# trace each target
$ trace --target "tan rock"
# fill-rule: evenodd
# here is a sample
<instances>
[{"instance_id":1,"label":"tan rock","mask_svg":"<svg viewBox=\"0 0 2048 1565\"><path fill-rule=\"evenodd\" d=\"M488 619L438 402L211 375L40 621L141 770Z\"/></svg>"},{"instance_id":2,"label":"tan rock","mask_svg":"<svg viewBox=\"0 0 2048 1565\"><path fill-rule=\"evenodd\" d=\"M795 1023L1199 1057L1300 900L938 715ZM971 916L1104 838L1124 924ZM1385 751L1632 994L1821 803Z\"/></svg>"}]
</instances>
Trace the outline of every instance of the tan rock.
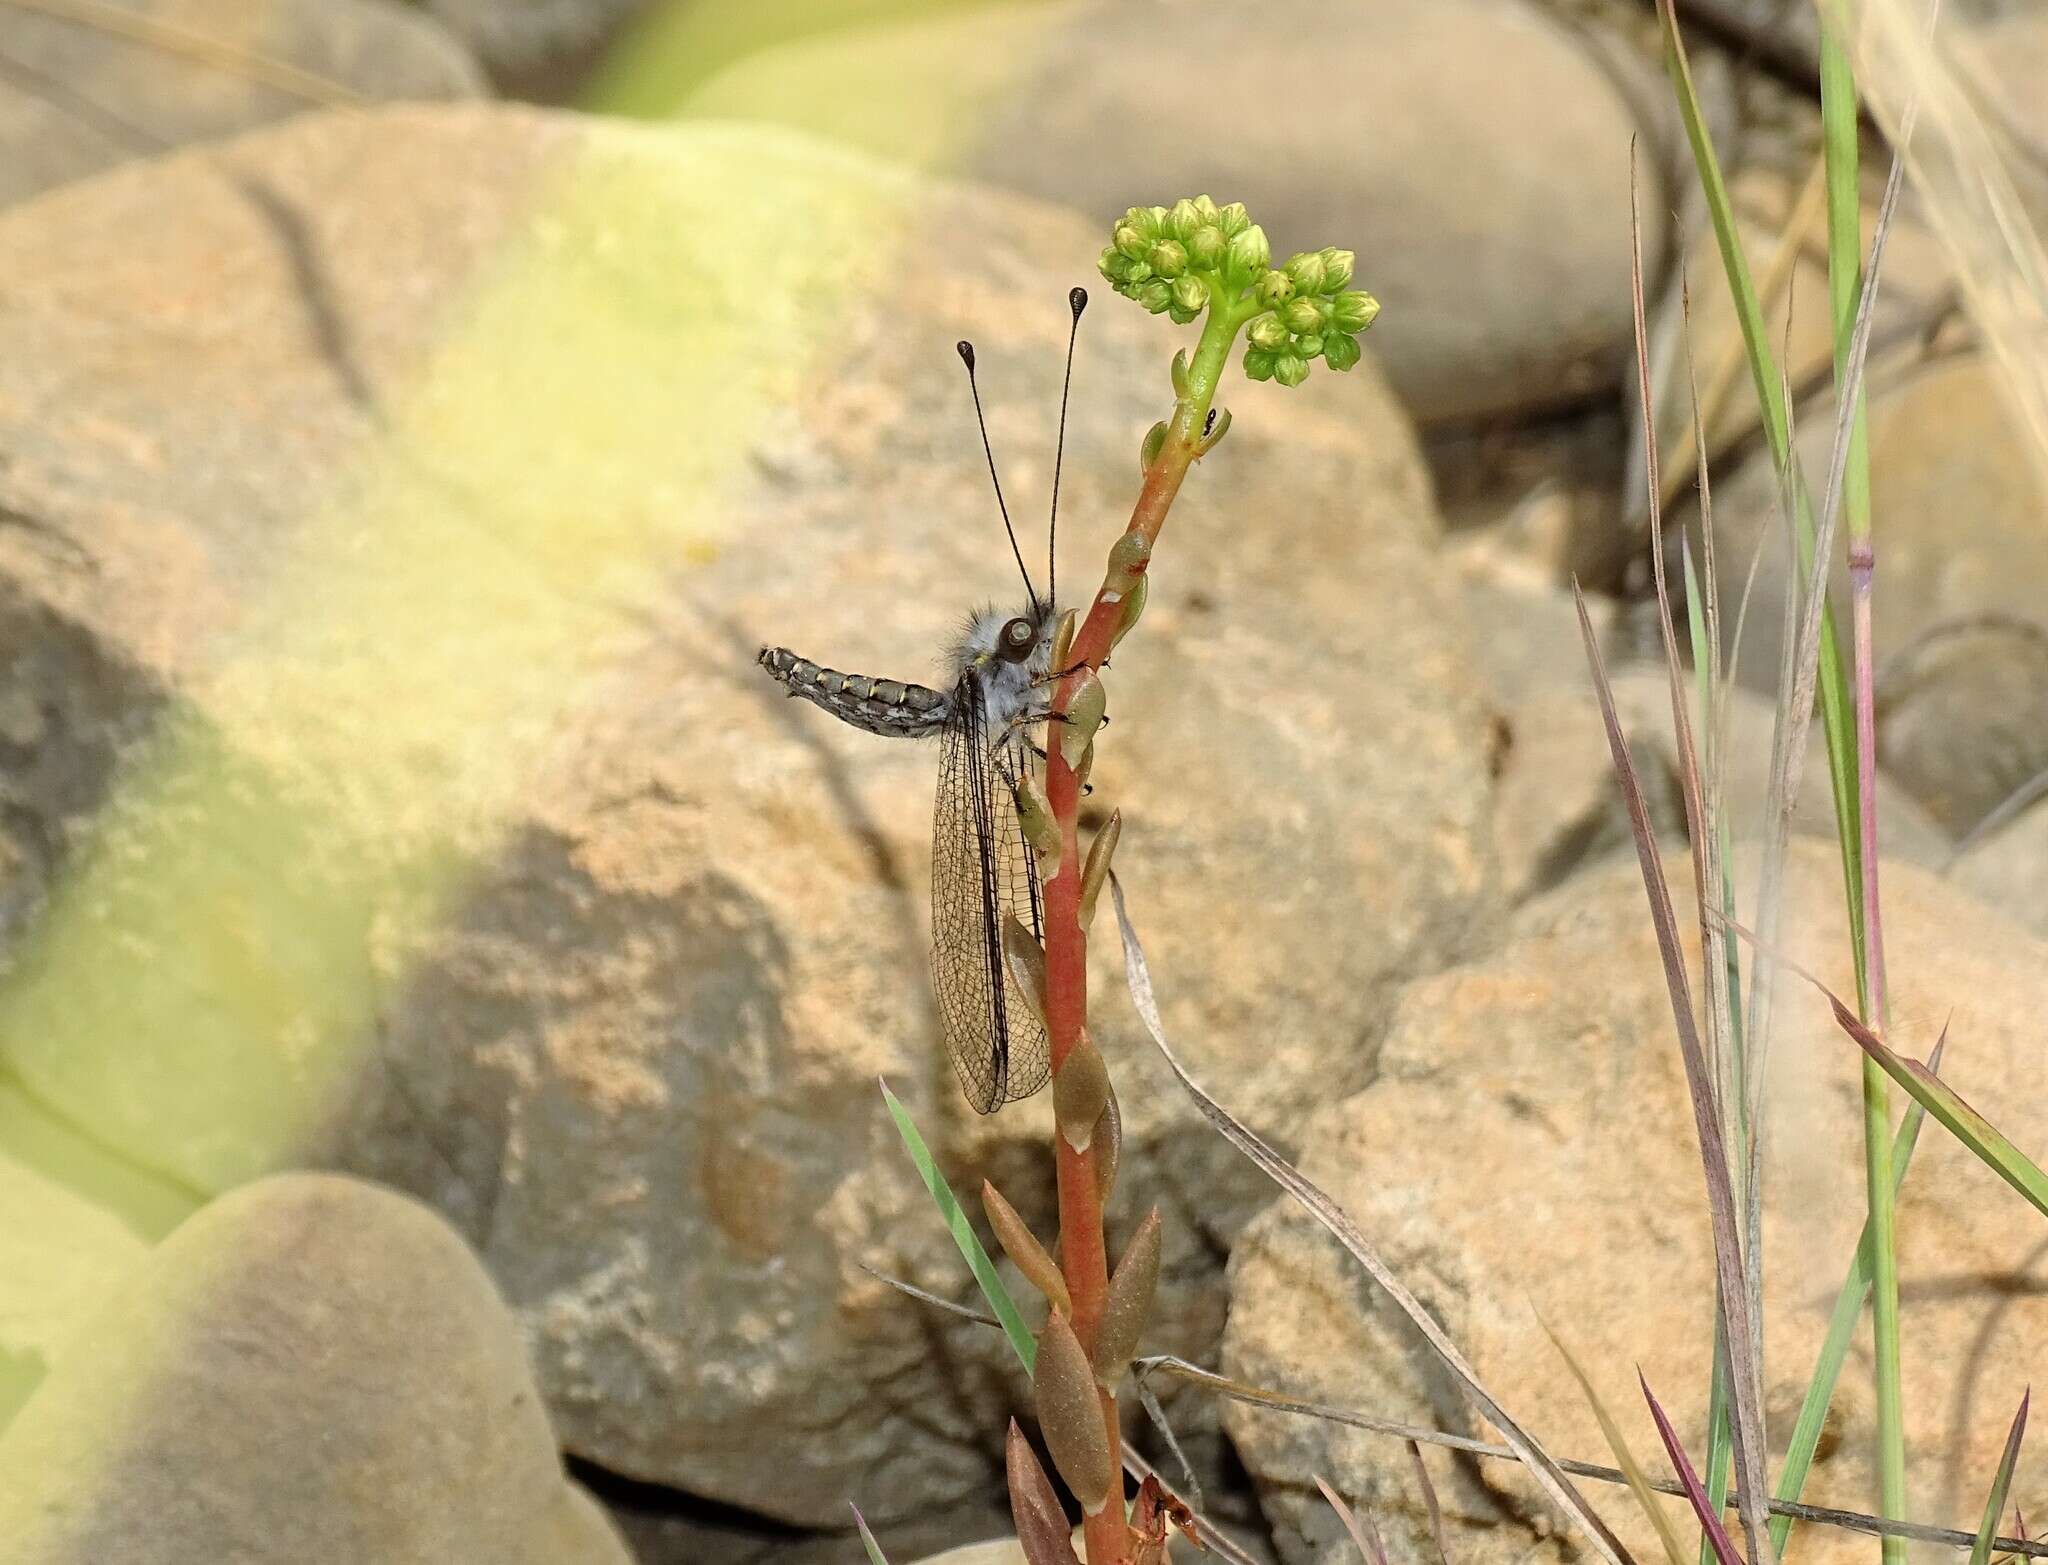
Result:
<instances>
[{"instance_id":1,"label":"tan rock","mask_svg":"<svg viewBox=\"0 0 2048 1565\"><path fill-rule=\"evenodd\" d=\"M0 265L33 281L0 304L0 501L36 524L0 531L0 564L26 623L72 637L71 662L23 668L0 710L41 714L44 789L17 820L51 867L0 1007L9 1066L114 1146L205 1189L304 1162L336 1162L430 1197L473 1240L521 1318L565 1444L609 1469L810 1526L840 1527L851 1495L880 1523L986 1493L1018 1383L998 1341L909 1304L865 1268L964 1293L966 1278L873 1093L887 1073L957 1176L1045 1167L1043 1104L972 1126L935 1044L924 955L933 751L881 742L781 699L752 661L764 639L858 670L921 679L969 602L1016 591L952 344L971 334L1012 507L1037 570L1071 282L1089 274L1100 238L1071 215L964 186L928 186L785 133L733 127L648 130L497 107L310 118L215 154L129 170L0 218ZM1288 393L1230 382L1236 424L1175 508L1144 629L1117 657L1096 800L1127 812L1121 862L1196 1056L1220 1068L1261 1051L1261 1100L1296 1118L1336 1082L1360 1082L1393 987L1485 938L1490 920L1484 721L1412 436L1373 370ZM1084 322L1062 490L1062 594L1078 596L1132 500L1141 434L1168 404L1169 327L1105 296ZM1253 1192L1139 1056L1107 972L1098 1034L1126 1085L1127 1190L1192 1208L1167 1267L1183 1341L1212 1342L1221 1320L1216 1237ZM235 187L222 157L300 212L321 301ZM1260 1028L1334 1020L1347 1046L1266 1048ZM105 235L161 229L146 263ZM1371 925L1330 915L1367 897L1391 911ZM764 263L761 234L804 237Z\"/></svg>"},{"instance_id":2,"label":"tan rock","mask_svg":"<svg viewBox=\"0 0 2048 1565\"><path fill-rule=\"evenodd\" d=\"M1638 1363L1698 1456L1712 1347L1712 1269L1700 1166L1666 995L1636 865L1618 859L1524 909L1499 955L1416 985L1402 999L1374 1086L1326 1112L1307 1131L1304 1170L1340 1203L1434 1312L1512 1413L1557 1453L1608 1461L1596 1422L1538 1323L1545 1318L1573 1344L1639 1455L1658 1448L1633 1376ZM1927 1126L1900 1201L1910 1514L1969 1527L2048 1320L2039 1282L2038 1223L2023 1202L1937 1125ZM1766 1211L1766 1398L1775 1451L1781 1449L1863 1215L1858 1054L1810 989L1784 979L1772 1049ZM1467 1432L1485 1434L1397 1312L1298 1211L1282 1203L1260 1218L1234 1253L1226 1372L1300 1396ZM2037 1061L2044 948L2032 937L1920 870L1888 862L1882 879L1896 1041L1918 1055L1948 1026L1947 1078L2026 1147L2044 1112ZM1225 1417L1289 1561L1338 1558L1338 1533L1310 1482L1315 1471L1374 1505L1395 1549L1422 1548L1420 1505L1400 1443L1271 1412L1232 1407ZM1432 1464L1458 1561L1563 1558L1557 1522L1516 1470L1443 1461ZM1873 1408L1867 1338L1852 1350L1806 1497L1817 1503L1867 1509L1872 1501ZM1807 839L1793 859L1782 936L1789 953L1843 989L1850 981L1835 848ZM1596 1487L1592 1500L1643 1559L1658 1549L1625 1493ZM1802 1559L1867 1558L1868 1539L1808 1529L1796 1542ZM2039 1454L2022 1456L2016 1493L2041 1482ZM1683 861L1671 863L1679 908L1690 906Z\"/></svg>"},{"instance_id":3,"label":"tan rock","mask_svg":"<svg viewBox=\"0 0 2048 1565\"><path fill-rule=\"evenodd\" d=\"M2048 810L2036 804L1965 849L1949 871L1956 883L2015 921L2041 934L2048 934Z\"/></svg>"},{"instance_id":4,"label":"tan rock","mask_svg":"<svg viewBox=\"0 0 2048 1565\"><path fill-rule=\"evenodd\" d=\"M1944 828L1959 835L2048 763L2048 731L2039 702L2048 666L2035 585L2048 573L2048 540L2038 525L2043 491L2031 440L2009 405L1995 366L1975 354L1938 359L1881 387L1870 408L1872 508L1877 557L1874 597L1880 760ZM1758 542L1776 510L1775 482L1761 459L1750 461L1714 490L1723 602L1738 602ZM1781 533L1774 526L1763 553L1750 615L1754 638L1743 654L1745 678L1770 680L1788 582ZM1825 488L1833 426L1832 409L1819 404L1800 409L1802 462L1817 493ZM1838 622L1847 634L1846 600L1837 599Z\"/></svg>"},{"instance_id":5,"label":"tan rock","mask_svg":"<svg viewBox=\"0 0 2048 1565\"><path fill-rule=\"evenodd\" d=\"M1477 417L1577 400L1617 384L1628 336L1628 145L1637 117L1607 69L1549 17L1517 0L1403 0L1361 8L1288 0L1251 11L1207 0L1171 12L1086 0L1055 6L1009 4L873 27L843 28L747 57L707 83L685 105L690 113L774 118L913 159L958 160L979 176L1110 219L1134 202L1204 192L1249 204L1279 252L1334 243L1357 249L1359 278L1386 306L1371 340L1403 402L1422 420ZM1664 201L1645 171L1644 246L1653 263L1662 250ZM1213 124L1218 91L1252 104L1244 131L1220 135ZM1225 60L1233 86L1203 86Z\"/></svg>"},{"instance_id":6,"label":"tan rock","mask_svg":"<svg viewBox=\"0 0 2048 1565\"><path fill-rule=\"evenodd\" d=\"M117 0L118 9L168 36L168 43L130 36L81 17L16 7L7 18L8 73L0 88L0 204L189 142L207 141L296 113L339 102L473 97L485 90L477 65L449 33L395 0ZM193 54L181 41L194 36L264 63L252 67Z\"/></svg>"},{"instance_id":7,"label":"tan rock","mask_svg":"<svg viewBox=\"0 0 2048 1565\"><path fill-rule=\"evenodd\" d=\"M203 1565L229 1557L250 1561L529 1562L533 1565L626 1565L628 1558L609 1524L567 1485L514 1323L476 1261L446 1224L416 1203L353 1180L299 1174L261 1182L217 1200L185 1224L85 1319L39 1391L0 1439L0 1508L12 1559L34 1565L119 1559L137 1565Z\"/></svg>"},{"instance_id":8,"label":"tan rock","mask_svg":"<svg viewBox=\"0 0 2048 1565\"><path fill-rule=\"evenodd\" d=\"M1551 685L1532 692L1505 710L1506 737L1495 794L1495 836L1505 892L1515 902L1557 886L1584 867L1630 845L1633 838L1614 773L1604 725L1588 673L1577 686ZM1687 835L1683 777L1673 726L1668 676L1661 666L1609 665L1615 703L1653 820L1659 832L1681 843ZM1730 686L1721 789L1731 841L1758 839L1768 828L1774 705L1753 691ZM1889 777L1879 776L1879 839L1888 855L1934 869L1947 861L1949 839ZM1832 838L1836 819L1824 737L1815 722L1791 824L1795 832ZM1684 687L1694 723L1699 717L1690 671ZM1706 735L1696 727L1693 742L1703 747Z\"/></svg>"}]
</instances>

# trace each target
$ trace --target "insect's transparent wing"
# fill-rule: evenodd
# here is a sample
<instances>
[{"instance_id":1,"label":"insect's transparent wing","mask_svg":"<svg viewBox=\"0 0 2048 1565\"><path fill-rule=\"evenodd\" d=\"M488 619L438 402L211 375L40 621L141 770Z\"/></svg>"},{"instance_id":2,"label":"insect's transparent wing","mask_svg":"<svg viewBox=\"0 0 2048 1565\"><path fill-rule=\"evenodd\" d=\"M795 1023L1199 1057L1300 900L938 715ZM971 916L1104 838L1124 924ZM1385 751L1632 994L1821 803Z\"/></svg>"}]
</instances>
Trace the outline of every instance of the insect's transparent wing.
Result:
<instances>
[{"instance_id":1,"label":"insect's transparent wing","mask_svg":"<svg viewBox=\"0 0 2048 1565\"><path fill-rule=\"evenodd\" d=\"M1012 735L992 753L986 733L981 688L970 671L954 692L952 718L943 732L934 814L932 974L945 1044L970 1105L984 1114L1039 1091L1050 1076L1047 1035L1006 967L1001 946L1002 918L1007 911L1042 940L1043 919L1036 867L1016 814L1014 787L1025 758L1021 735Z\"/></svg>"}]
</instances>

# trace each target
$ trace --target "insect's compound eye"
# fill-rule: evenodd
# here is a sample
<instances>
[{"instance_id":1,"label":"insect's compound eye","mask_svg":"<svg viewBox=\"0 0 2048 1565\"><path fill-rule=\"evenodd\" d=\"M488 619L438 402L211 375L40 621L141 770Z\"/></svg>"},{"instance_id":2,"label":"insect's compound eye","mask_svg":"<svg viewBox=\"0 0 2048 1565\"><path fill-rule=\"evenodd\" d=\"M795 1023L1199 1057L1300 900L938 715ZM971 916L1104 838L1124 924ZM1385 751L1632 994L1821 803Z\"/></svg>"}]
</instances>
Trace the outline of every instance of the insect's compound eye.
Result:
<instances>
[{"instance_id":1,"label":"insect's compound eye","mask_svg":"<svg viewBox=\"0 0 2048 1565\"><path fill-rule=\"evenodd\" d=\"M1037 629L1028 618L1018 617L1010 620L1003 626L998 639L998 654L1010 661L1021 662L1030 656L1038 641Z\"/></svg>"}]
</instances>

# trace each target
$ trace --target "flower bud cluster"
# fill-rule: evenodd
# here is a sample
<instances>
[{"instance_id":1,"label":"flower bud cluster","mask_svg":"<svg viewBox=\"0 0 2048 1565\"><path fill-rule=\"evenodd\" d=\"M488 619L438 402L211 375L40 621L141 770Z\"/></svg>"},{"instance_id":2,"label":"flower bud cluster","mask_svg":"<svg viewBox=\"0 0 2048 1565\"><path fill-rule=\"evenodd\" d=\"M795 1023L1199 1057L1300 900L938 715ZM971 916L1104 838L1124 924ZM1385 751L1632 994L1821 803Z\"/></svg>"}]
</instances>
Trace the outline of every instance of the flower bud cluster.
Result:
<instances>
[{"instance_id":1,"label":"flower bud cluster","mask_svg":"<svg viewBox=\"0 0 2048 1565\"><path fill-rule=\"evenodd\" d=\"M1370 294L1349 288L1355 263L1352 251L1327 248L1293 255L1280 269L1267 271L1254 286L1255 298L1266 309L1249 322L1244 367L1251 380L1277 380L1288 387L1298 385L1307 377L1310 360L1320 357L1335 371L1349 370L1362 356L1356 338L1373 321L1380 307Z\"/></svg>"},{"instance_id":2,"label":"flower bud cluster","mask_svg":"<svg viewBox=\"0 0 2048 1565\"><path fill-rule=\"evenodd\" d=\"M1208 305L1214 287L1235 296L1265 268L1271 256L1263 232L1251 222L1241 202L1219 207L1209 196L1178 200L1173 207L1131 207L1115 225L1111 244L1103 250L1098 267L1115 289L1155 313L1164 313L1178 323L1189 323Z\"/></svg>"},{"instance_id":3,"label":"flower bud cluster","mask_svg":"<svg viewBox=\"0 0 2048 1565\"><path fill-rule=\"evenodd\" d=\"M1165 314L1178 323L1190 323L1213 303L1234 310L1257 306L1246 327L1248 343L1243 363L1249 378L1299 386L1317 357L1339 372L1353 367L1362 355L1356 338L1377 316L1379 305L1368 292L1352 289L1353 252L1333 247L1296 254L1274 269L1267 238L1239 202L1220 207L1207 195L1178 201L1172 206L1132 207L1117 221L1098 267L1115 289L1156 314Z\"/></svg>"}]
</instances>

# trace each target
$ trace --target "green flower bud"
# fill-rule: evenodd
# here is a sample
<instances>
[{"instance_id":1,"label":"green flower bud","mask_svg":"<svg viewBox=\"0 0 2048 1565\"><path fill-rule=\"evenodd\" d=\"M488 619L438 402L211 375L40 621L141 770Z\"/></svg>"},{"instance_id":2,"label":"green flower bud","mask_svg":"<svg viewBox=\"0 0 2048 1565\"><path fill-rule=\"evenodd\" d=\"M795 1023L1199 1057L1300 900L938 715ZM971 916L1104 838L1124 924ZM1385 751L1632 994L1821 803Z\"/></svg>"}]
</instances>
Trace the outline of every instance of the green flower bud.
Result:
<instances>
[{"instance_id":1,"label":"green flower bud","mask_svg":"<svg viewBox=\"0 0 2048 1565\"><path fill-rule=\"evenodd\" d=\"M1098 269L1105 279L1114 285L1122 285L1124 258L1113 246L1104 248L1098 261Z\"/></svg>"},{"instance_id":2,"label":"green flower bud","mask_svg":"<svg viewBox=\"0 0 2048 1565\"><path fill-rule=\"evenodd\" d=\"M1166 229L1176 239L1185 240L1202 224L1203 216L1195 202L1187 197L1176 202L1168 216Z\"/></svg>"},{"instance_id":3,"label":"green flower bud","mask_svg":"<svg viewBox=\"0 0 2048 1565\"><path fill-rule=\"evenodd\" d=\"M1146 309L1155 314L1164 312L1172 302L1172 286L1164 280L1154 279L1142 283L1131 296Z\"/></svg>"},{"instance_id":4,"label":"green flower bud","mask_svg":"<svg viewBox=\"0 0 2048 1565\"><path fill-rule=\"evenodd\" d=\"M1232 239L1245 231L1250 223L1247 209L1242 202L1233 202L1219 209L1215 218L1226 239Z\"/></svg>"},{"instance_id":5,"label":"green flower bud","mask_svg":"<svg viewBox=\"0 0 2048 1565\"><path fill-rule=\"evenodd\" d=\"M1355 266L1355 253L1349 250L1327 247L1319 253L1324 271L1323 292L1335 295L1349 286Z\"/></svg>"},{"instance_id":6,"label":"green flower bud","mask_svg":"<svg viewBox=\"0 0 2048 1565\"><path fill-rule=\"evenodd\" d=\"M1173 284L1175 302L1179 308L1190 313L1190 318L1201 311L1208 302L1208 293L1200 279L1189 275L1182 275Z\"/></svg>"},{"instance_id":7,"label":"green flower bud","mask_svg":"<svg viewBox=\"0 0 2048 1565\"><path fill-rule=\"evenodd\" d=\"M1274 377L1277 356L1274 352L1255 348L1247 349L1244 359L1244 368L1248 378L1254 381L1265 381Z\"/></svg>"},{"instance_id":8,"label":"green flower bud","mask_svg":"<svg viewBox=\"0 0 2048 1565\"><path fill-rule=\"evenodd\" d=\"M1163 240L1151 249L1148 258L1151 269L1156 275L1170 280L1178 277L1187 269L1188 253L1183 245L1173 240Z\"/></svg>"},{"instance_id":9,"label":"green flower bud","mask_svg":"<svg viewBox=\"0 0 2048 1565\"><path fill-rule=\"evenodd\" d=\"M1324 279L1324 266L1321 256L1316 253L1301 252L1290 257L1283 269L1302 293L1316 293L1322 290Z\"/></svg>"},{"instance_id":10,"label":"green flower bud","mask_svg":"<svg viewBox=\"0 0 2048 1565\"><path fill-rule=\"evenodd\" d=\"M1115 227L1112 240L1113 247L1124 256L1133 259L1141 258L1150 247L1150 241L1135 223L1127 221Z\"/></svg>"},{"instance_id":11,"label":"green flower bud","mask_svg":"<svg viewBox=\"0 0 2048 1565\"><path fill-rule=\"evenodd\" d=\"M1177 298L1168 307L1166 312L1170 320L1176 324L1184 325L1193 322L1200 313L1199 307L1190 307L1183 305Z\"/></svg>"},{"instance_id":12,"label":"green flower bud","mask_svg":"<svg viewBox=\"0 0 2048 1565\"><path fill-rule=\"evenodd\" d=\"M1189 238L1187 248L1192 264L1207 269L1213 269L1220 263L1226 252L1228 243L1221 229L1212 223L1198 228Z\"/></svg>"},{"instance_id":13,"label":"green flower bud","mask_svg":"<svg viewBox=\"0 0 2048 1565\"><path fill-rule=\"evenodd\" d=\"M1320 335L1305 334L1292 337L1288 351L1306 359L1312 359L1321 355L1323 351L1323 341Z\"/></svg>"},{"instance_id":14,"label":"green flower bud","mask_svg":"<svg viewBox=\"0 0 2048 1565\"><path fill-rule=\"evenodd\" d=\"M1277 315L1269 313L1254 317L1247 330L1247 338L1254 347L1269 351L1276 351L1286 345L1290 335L1288 330Z\"/></svg>"},{"instance_id":15,"label":"green flower bud","mask_svg":"<svg viewBox=\"0 0 2048 1565\"><path fill-rule=\"evenodd\" d=\"M1358 363L1362 355L1356 338L1332 330L1322 338L1325 361L1332 370L1347 371Z\"/></svg>"},{"instance_id":16,"label":"green flower bud","mask_svg":"<svg viewBox=\"0 0 2048 1565\"><path fill-rule=\"evenodd\" d=\"M1370 294L1360 291L1341 293L1333 303L1332 323L1337 329L1354 334L1368 327L1379 313L1379 304Z\"/></svg>"},{"instance_id":17,"label":"green flower bud","mask_svg":"<svg viewBox=\"0 0 2048 1565\"><path fill-rule=\"evenodd\" d=\"M1125 281L1133 285L1141 284L1151 279L1154 274L1153 269L1147 260L1126 260L1123 270Z\"/></svg>"},{"instance_id":18,"label":"green flower bud","mask_svg":"<svg viewBox=\"0 0 2048 1565\"><path fill-rule=\"evenodd\" d=\"M1255 276L1270 263L1270 248L1262 229L1257 225L1248 225L1233 235L1230 239L1227 251L1227 264L1248 277Z\"/></svg>"},{"instance_id":19,"label":"green flower bud","mask_svg":"<svg viewBox=\"0 0 2048 1565\"><path fill-rule=\"evenodd\" d=\"M1282 353L1276 357L1272 372L1274 378L1289 388L1298 386L1308 377L1309 369L1307 361L1294 353Z\"/></svg>"},{"instance_id":20,"label":"green flower bud","mask_svg":"<svg viewBox=\"0 0 2048 1565\"><path fill-rule=\"evenodd\" d=\"M1214 225L1219 217L1219 208L1210 196L1204 194L1194 198L1193 204L1202 225Z\"/></svg>"},{"instance_id":21,"label":"green flower bud","mask_svg":"<svg viewBox=\"0 0 2048 1565\"><path fill-rule=\"evenodd\" d=\"M1298 296L1282 307L1278 314L1279 320L1292 332L1299 334L1320 334L1324 328L1324 315L1317 300L1302 296Z\"/></svg>"},{"instance_id":22,"label":"green flower bud","mask_svg":"<svg viewBox=\"0 0 2048 1565\"><path fill-rule=\"evenodd\" d=\"M1255 296L1260 304L1268 308L1274 308L1287 302L1294 295L1294 283L1283 272L1269 270L1260 277L1255 287Z\"/></svg>"}]
</instances>

